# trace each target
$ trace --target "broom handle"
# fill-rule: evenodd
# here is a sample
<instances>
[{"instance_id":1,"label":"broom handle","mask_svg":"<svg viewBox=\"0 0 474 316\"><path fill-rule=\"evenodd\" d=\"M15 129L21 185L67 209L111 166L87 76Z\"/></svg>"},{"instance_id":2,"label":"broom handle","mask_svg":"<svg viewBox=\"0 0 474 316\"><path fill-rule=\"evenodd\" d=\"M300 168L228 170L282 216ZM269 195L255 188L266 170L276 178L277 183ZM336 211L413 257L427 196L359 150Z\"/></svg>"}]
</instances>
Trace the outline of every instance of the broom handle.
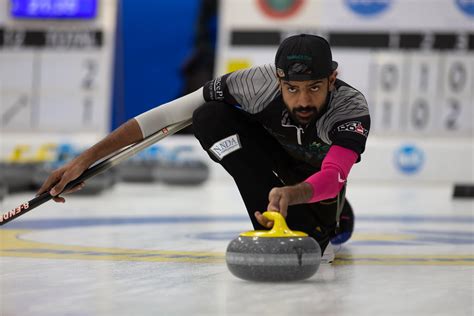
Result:
<instances>
[{"instance_id":1,"label":"broom handle","mask_svg":"<svg viewBox=\"0 0 474 316\"><path fill-rule=\"evenodd\" d=\"M188 126L192 123L192 119L189 119L170 125L134 144L120 151L106 159L92 166L86 170L76 179L68 183L65 187L63 191L66 191L87 180L115 166L134 155L140 151L150 146L168 136L171 135ZM47 191L32 199L5 213L0 217L0 227L52 199L54 197Z\"/></svg>"}]
</instances>

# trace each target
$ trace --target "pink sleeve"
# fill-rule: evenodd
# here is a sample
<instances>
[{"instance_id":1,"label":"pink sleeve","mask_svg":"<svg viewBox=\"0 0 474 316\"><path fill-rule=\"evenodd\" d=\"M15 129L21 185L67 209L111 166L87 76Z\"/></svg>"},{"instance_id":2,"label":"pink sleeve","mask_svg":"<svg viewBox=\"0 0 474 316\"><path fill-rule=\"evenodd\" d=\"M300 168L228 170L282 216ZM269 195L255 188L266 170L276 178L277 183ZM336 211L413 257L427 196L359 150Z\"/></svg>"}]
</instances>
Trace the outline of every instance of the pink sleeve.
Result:
<instances>
[{"instance_id":1,"label":"pink sleeve","mask_svg":"<svg viewBox=\"0 0 474 316\"><path fill-rule=\"evenodd\" d=\"M357 160L358 154L351 150L334 144L330 149L323 161L321 170L308 178L304 181L312 186L313 194L308 203L312 203L335 197L340 191L343 186L352 167Z\"/></svg>"}]
</instances>

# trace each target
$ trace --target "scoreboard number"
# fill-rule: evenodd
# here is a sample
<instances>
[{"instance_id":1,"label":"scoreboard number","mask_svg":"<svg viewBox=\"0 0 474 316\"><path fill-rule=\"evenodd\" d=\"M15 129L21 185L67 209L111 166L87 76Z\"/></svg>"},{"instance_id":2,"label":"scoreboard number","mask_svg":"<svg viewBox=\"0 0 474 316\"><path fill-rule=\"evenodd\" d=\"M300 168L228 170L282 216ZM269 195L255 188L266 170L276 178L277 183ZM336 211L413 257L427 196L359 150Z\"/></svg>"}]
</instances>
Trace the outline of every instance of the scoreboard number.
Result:
<instances>
[{"instance_id":1,"label":"scoreboard number","mask_svg":"<svg viewBox=\"0 0 474 316\"><path fill-rule=\"evenodd\" d=\"M84 93L83 102L83 110L82 121L83 125L88 126L92 125L93 118L93 114L94 98L93 94L97 79L98 71L98 63L94 58L89 58L85 60L83 64L85 72L82 82L81 87Z\"/></svg>"},{"instance_id":2,"label":"scoreboard number","mask_svg":"<svg viewBox=\"0 0 474 316\"><path fill-rule=\"evenodd\" d=\"M371 107L373 120L374 132L384 134L444 135L471 136L473 130L474 84L473 79L474 59L473 55L459 53L457 54L431 51L425 52L410 52L402 51L397 53L391 52L383 52L373 53L374 72L370 92L373 96Z\"/></svg>"},{"instance_id":3,"label":"scoreboard number","mask_svg":"<svg viewBox=\"0 0 474 316\"><path fill-rule=\"evenodd\" d=\"M473 79L474 57L466 54L453 54L451 55L446 55L442 57L442 73L440 77L442 81L441 88L442 95L439 99L440 105L440 111L438 121L438 127L442 134L452 134L468 136L472 136L473 126L473 109L474 104Z\"/></svg>"},{"instance_id":4,"label":"scoreboard number","mask_svg":"<svg viewBox=\"0 0 474 316\"><path fill-rule=\"evenodd\" d=\"M408 53L406 61L407 65L406 87L405 92L407 96L406 100L408 108L407 113L403 113L403 117L406 122L407 131L409 132L426 134L431 133L435 130L435 117L439 107L437 106L436 102L438 91L437 87L438 83L437 77L439 76L439 56L434 53L424 52L422 53Z\"/></svg>"},{"instance_id":5,"label":"scoreboard number","mask_svg":"<svg viewBox=\"0 0 474 316\"><path fill-rule=\"evenodd\" d=\"M401 106L403 88L402 83L404 59L402 55L394 53L376 53L373 61L375 69L372 84L374 97L372 99L374 103L371 107L374 118L374 130L378 133L391 133L395 132L399 129L401 124L400 120Z\"/></svg>"}]
</instances>

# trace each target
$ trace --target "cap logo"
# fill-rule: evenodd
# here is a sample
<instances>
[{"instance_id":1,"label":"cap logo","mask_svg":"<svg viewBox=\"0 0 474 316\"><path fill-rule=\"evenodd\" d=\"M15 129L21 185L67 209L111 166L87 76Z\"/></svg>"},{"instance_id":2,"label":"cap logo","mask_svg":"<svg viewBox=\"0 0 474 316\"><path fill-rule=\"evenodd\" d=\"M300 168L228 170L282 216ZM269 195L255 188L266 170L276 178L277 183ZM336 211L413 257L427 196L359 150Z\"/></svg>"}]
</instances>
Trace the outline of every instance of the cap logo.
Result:
<instances>
[{"instance_id":1,"label":"cap logo","mask_svg":"<svg viewBox=\"0 0 474 316\"><path fill-rule=\"evenodd\" d=\"M307 55L288 55L287 58L289 60L297 60L312 61L312 57Z\"/></svg>"},{"instance_id":2,"label":"cap logo","mask_svg":"<svg viewBox=\"0 0 474 316\"><path fill-rule=\"evenodd\" d=\"M285 77L285 73L284 73L283 69L279 68L275 69L277 70L277 73L278 77L283 78Z\"/></svg>"}]
</instances>

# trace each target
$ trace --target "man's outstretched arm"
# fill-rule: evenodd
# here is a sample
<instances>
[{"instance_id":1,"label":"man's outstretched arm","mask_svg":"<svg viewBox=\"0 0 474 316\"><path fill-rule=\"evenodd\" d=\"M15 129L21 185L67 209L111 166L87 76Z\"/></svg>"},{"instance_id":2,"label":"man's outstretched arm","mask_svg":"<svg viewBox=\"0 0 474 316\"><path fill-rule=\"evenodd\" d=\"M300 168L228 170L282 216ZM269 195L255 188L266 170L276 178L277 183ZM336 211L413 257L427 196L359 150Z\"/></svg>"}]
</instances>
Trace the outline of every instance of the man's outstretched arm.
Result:
<instances>
[{"instance_id":1,"label":"man's outstretched arm","mask_svg":"<svg viewBox=\"0 0 474 316\"><path fill-rule=\"evenodd\" d=\"M77 157L62 167L53 171L42 185L38 192L40 194L49 190L51 195L53 195L56 202L65 202L64 198L58 196L63 190L66 185L80 176L86 169L99 160L127 146L137 142L171 124L185 120L191 117L194 110L204 103L203 88L180 98L154 108L128 121L120 126L100 141L82 153ZM70 193L81 189L85 185L81 183L67 192L63 193Z\"/></svg>"},{"instance_id":2,"label":"man's outstretched arm","mask_svg":"<svg viewBox=\"0 0 474 316\"><path fill-rule=\"evenodd\" d=\"M77 178L90 166L97 161L111 154L124 147L139 141L143 138L141 130L138 123L135 119L131 119L123 124L100 141L63 166L53 171L42 185L38 191L37 195L49 190L51 195L55 196L54 200L57 202L65 202L64 198L58 196L67 184ZM64 193L70 193L81 189L84 185L81 184Z\"/></svg>"}]
</instances>

